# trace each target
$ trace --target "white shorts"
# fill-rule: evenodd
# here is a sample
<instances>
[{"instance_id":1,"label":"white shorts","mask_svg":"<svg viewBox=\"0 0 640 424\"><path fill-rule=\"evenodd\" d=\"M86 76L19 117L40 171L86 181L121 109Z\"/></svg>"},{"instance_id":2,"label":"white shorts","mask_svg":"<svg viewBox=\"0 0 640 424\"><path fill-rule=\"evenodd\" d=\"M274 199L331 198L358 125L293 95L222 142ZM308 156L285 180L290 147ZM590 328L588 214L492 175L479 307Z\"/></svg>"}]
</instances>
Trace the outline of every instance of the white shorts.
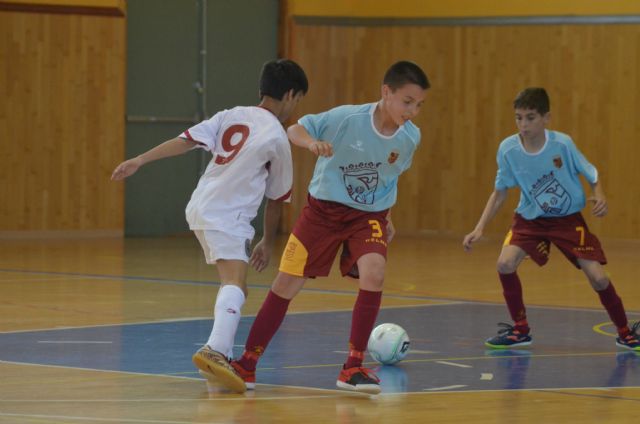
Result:
<instances>
[{"instance_id":1,"label":"white shorts","mask_svg":"<svg viewBox=\"0 0 640 424\"><path fill-rule=\"evenodd\" d=\"M209 230L193 230L203 250L207 264L215 264L217 260L223 259L240 260L248 262L251 254L251 241L250 239L229 234L221 231Z\"/></svg>"}]
</instances>

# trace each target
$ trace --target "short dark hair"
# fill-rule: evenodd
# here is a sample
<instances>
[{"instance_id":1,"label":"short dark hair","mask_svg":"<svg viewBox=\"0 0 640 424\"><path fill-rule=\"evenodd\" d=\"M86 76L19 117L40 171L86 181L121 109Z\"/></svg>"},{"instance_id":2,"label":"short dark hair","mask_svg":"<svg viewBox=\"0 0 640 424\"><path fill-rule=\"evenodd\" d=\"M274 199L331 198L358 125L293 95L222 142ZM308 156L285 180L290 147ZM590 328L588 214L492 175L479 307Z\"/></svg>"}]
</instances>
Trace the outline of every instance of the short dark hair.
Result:
<instances>
[{"instance_id":1,"label":"short dark hair","mask_svg":"<svg viewBox=\"0 0 640 424\"><path fill-rule=\"evenodd\" d=\"M399 61L392 65L387 71L383 79L383 84L388 85L393 91L407 84L416 84L425 90L430 88L430 83L424 71L415 63L408 61Z\"/></svg>"},{"instance_id":2,"label":"short dark hair","mask_svg":"<svg viewBox=\"0 0 640 424\"><path fill-rule=\"evenodd\" d=\"M308 90L308 81L304 71L298 64L291 60L285 59L280 59L267 62L263 65L260 78L260 97L268 96L278 100L282 100L285 94L293 89L294 95L301 91L306 94Z\"/></svg>"},{"instance_id":3,"label":"short dark hair","mask_svg":"<svg viewBox=\"0 0 640 424\"><path fill-rule=\"evenodd\" d=\"M514 109L527 109L536 110L540 115L544 115L550 111L550 99L545 89L540 87L531 87L525 89L518 94L513 102Z\"/></svg>"}]
</instances>

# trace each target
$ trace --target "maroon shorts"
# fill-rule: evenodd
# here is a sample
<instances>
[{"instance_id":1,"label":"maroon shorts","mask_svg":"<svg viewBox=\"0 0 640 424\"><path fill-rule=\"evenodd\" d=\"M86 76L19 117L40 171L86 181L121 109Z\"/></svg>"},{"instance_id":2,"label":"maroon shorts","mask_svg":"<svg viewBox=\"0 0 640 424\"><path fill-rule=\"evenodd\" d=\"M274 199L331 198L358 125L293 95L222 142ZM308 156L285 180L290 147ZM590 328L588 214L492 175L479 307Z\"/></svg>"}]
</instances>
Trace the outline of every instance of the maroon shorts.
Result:
<instances>
[{"instance_id":1,"label":"maroon shorts","mask_svg":"<svg viewBox=\"0 0 640 424\"><path fill-rule=\"evenodd\" d=\"M538 265L543 266L548 260L551 242L579 269L578 258L596 261L604 265L607 262L598 238L590 232L580 212L567 216L555 218L539 218L531 220L526 220L520 214L515 214L511 229L505 238L504 245L515 245L524 250Z\"/></svg>"},{"instance_id":2,"label":"maroon shorts","mask_svg":"<svg viewBox=\"0 0 640 424\"><path fill-rule=\"evenodd\" d=\"M356 262L363 255L369 253L378 253L386 258L387 248L387 210L376 212L361 211L336 202L316 199L309 195L307 203L295 224L281 259L280 271L293 275L311 278L328 275L338 250L342 246L340 266L342 275L359 276Z\"/></svg>"}]
</instances>

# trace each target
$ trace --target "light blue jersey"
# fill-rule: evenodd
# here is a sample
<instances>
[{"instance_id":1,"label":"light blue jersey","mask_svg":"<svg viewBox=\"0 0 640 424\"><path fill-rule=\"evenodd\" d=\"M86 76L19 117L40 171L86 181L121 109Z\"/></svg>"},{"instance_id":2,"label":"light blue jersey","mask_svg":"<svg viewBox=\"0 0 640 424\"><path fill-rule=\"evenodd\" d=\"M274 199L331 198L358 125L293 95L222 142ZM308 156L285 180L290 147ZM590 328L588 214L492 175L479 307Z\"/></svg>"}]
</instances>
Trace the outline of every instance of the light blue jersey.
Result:
<instances>
[{"instance_id":1,"label":"light blue jersey","mask_svg":"<svg viewBox=\"0 0 640 424\"><path fill-rule=\"evenodd\" d=\"M403 125L391 136L384 136L375 129L373 119L376 103L341 106L319 114L303 116L299 121L313 138L331 143L333 150L333 157L318 157L308 192L315 198L337 202L359 210L370 211L380 211L391 208L395 204L397 196L397 184L399 175L410 167L413 155L420 141L420 131L410 120Z\"/></svg>"},{"instance_id":2,"label":"light blue jersey","mask_svg":"<svg viewBox=\"0 0 640 424\"><path fill-rule=\"evenodd\" d=\"M555 131L545 130L546 141L541 150L535 153L526 152L517 134L511 136L502 141L497 154L498 170L495 182L495 189L502 190L517 186L521 189L520 201L516 210L523 218L530 220L540 217L557 217L569 215L581 211L586 203L585 194L579 176L583 175L589 183L594 184L598 181L598 170L585 158L568 135Z\"/></svg>"}]
</instances>

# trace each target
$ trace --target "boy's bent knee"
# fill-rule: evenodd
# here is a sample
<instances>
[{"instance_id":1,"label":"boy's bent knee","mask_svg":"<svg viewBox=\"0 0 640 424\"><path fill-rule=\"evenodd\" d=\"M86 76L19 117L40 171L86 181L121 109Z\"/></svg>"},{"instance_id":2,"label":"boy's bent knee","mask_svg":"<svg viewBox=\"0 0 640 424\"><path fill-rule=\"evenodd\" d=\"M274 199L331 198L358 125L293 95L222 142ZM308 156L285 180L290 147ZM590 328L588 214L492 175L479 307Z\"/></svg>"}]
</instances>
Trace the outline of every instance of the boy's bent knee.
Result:
<instances>
[{"instance_id":1,"label":"boy's bent knee","mask_svg":"<svg viewBox=\"0 0 640 424\"><path fill-rule=\"evenodd\" d=\"M305 277L296 276L282 272L279 272L272 284L271 289L274 293L281 297L288 299L291 299L296 296L305 283L306 279Z\"/></svg>"},{"instance_id":2,"label":"boy's bent knee","mask_svg":"<svg viewBox=\"0 0 640 424\"><path fill-rule=\"evenodd\" d=\"M594 290L598 291L602 291L606 289L609 285L611 281L607 278L598 278L600 279L589 280Z\"/></svg>"},{"instance_id":3,"label":"boy's bent knee","mask_svg":"<svg viewBox=\"0 0 640 424\"><path fill-rule=\"evenodd\" d=\"M384 283L384 274L378 275L370 274L367 276L360 276L359 287L362 289L369 291L382 291Z\"/></svg>"},{"instance_id":4,"label":"boy's bent knee","mask_svg":"<svg viewBox=\"0 0 640 424\"><path fill-rule=\"evenodd\" d=\"M516 260L509 259L503 260L504 259L499 259L497 263L497 272L501 274L509 274L513 273L517 271L517 265L518 265Z\"/></svg>"},{"instance_id":5,"label":"boy's bent knee","mask_svg":"<svg viewBox=\"0 0 640 424\"><path fill-rule=\"evenodd\" d=\"M386 260L382 255L376 254L368 254L363 256L358 260L359 278L359 287L362 289L372 291L382 291L384 281L386 264Z\"/></svg>"}]
</instances>

